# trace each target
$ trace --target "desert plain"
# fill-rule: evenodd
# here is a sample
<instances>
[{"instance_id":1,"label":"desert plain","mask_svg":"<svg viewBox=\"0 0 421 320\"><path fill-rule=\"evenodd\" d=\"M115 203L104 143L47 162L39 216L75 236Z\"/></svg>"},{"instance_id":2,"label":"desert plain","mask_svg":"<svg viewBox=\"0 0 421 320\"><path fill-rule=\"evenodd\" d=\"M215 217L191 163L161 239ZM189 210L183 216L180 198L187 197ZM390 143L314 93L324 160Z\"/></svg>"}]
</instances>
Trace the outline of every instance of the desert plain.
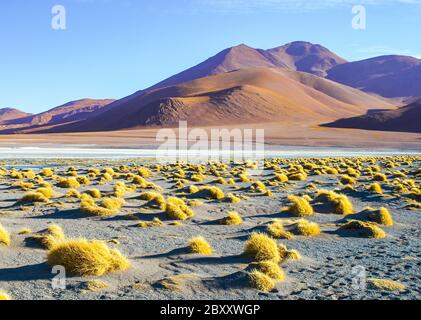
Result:
<instances>
[{"instance_id":1,"label":"desert plain","mask_svg":"<svg viewBox=\"0 0 421 320\"><path fill-rule=\"evenodd\" d=\"M15 300L66 299L213 299L272 299L421 299L421 244L421 157L416 155L395 156L322 157L268 158L261 164L250 162L200 162L159 164L152 159L100 160L57 159L41 160L2 160L0 174L0 289L2 297Z\"/></svg>"}]
</instances>

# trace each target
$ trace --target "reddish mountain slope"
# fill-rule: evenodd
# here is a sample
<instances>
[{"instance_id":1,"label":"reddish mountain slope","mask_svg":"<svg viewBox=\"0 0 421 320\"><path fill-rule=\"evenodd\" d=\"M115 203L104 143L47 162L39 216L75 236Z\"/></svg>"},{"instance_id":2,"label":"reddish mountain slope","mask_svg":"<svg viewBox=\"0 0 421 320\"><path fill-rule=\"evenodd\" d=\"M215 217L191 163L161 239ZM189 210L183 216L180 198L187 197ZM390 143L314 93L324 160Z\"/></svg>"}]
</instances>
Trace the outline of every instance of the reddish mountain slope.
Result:
<instances>
[{"instance_id":1,"label":"reddish mountain slope","mask_svg":"<svg viewBox=\"0 0 421 320\"><path fill-rule=\"evenodd\" d=\"M47 132L98 131L105 131L150 126L177 126L179 120L187 120L190 125L206 125L284 121L305 123L338 119L346 115L350 116L364 113L370 108L388 108L392 107L388 102L361 92L357 90L310 74L291 71L285 69L263 68L251 68L205 77L179 85L152 90L126 98L110 105L110 109L101 114L81 122L53 129Z\"/></svg>"}]
</instances>

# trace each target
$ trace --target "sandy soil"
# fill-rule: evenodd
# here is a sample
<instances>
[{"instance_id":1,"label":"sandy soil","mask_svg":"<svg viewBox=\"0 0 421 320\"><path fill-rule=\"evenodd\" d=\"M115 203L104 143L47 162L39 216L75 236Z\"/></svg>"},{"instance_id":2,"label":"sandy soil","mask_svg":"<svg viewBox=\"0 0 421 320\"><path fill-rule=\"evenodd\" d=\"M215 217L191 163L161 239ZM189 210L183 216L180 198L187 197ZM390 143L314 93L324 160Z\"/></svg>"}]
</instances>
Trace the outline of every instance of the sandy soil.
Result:
<instances>
[{"instance_id":1,"label":"sandy soil","mask_svg":"<svg viewBox=\"0 0 421 320\"><path fill-rule=\"evenodd\" d=\"M240 126L224 126L223 128L231 129L235 128L246 129L265 129L265 142L268 148L277 148L283 146L309 146L342 147L381 148L408 148L421 149L421 134L411 133L390 132L329 128L320 127L315 123L302 124L266 123ZM0 147L39 147L68 145L97 146L115 148L153 148L159 145L156 140L156 136L159 129L142 129L104 132L82 133L52 134L0 135ZM203 127L206 131L210 133L211 127ZM223 127L212 127L218 129Z\"/></svg>"},{"instance_id":2,"label":"sandy soil","mask_svg":"<svg viewBox=\"0 0 421 320\"><path fill-rule=\"evenodd\" d=\"M298 261L286 261L281 264L288 278L267 294L251 287L247 279L248 264L252 261L243 254L245 241L253 231L265 232L267 224L274 219L289 220L293 216L281 212L281 208L289 205L286 195L315 195L316 190L311 188L312 183L319 189L342 190L344 186L339 183L340 175L316 175L310 169L307 181L292 181L269 186L269 182L273 180L273 170L267 170L262 174L253 178L264 182L273 193L272 198L248 189L252 183L236 181L236 185L216 185L211 175L203 182L195 185L215 185L227 192L246 197L239 204L229 204L222 201L202 199L204 206L192 207L196 216L176 227L160 209L151 209L139 197L142 189L126 195L126 203L118 215L107 217L93 217L81 212L79 200L62 196L69 190L57 187L55 181L50 178L44 178L53 185L56 193L50 204L21 205L17 202L26 192L11 186L16 181L5 175L0 181L0 222L11 234L12 242L9 247L0 246L0 290L6 291L15 299L306 299L421 299L421 228L420 209L411 210L406 206L413 201L404 193L397 193L393 184L382 183L384 195L373 194L366 190L372 178L364 175L356 179L355 191L346 191L357 213L369 206L376 208L388 207L396 224L392 227L382 227L388 235L383 240L347 236L337 231L343 221L343 216L316 209L315 215L306 219L319 223L322 233L314 237L297 236L292 240L276 240L300 252L303 258ZM114 273L101 277L68 277L66 290L54 290L51 285L51 269L46 263L47 251L32 244L28 239L31 235L19 235L20 229L29 228L38 233L53 223L60 225L68 238L83 238L110 241L118 238L118 243L109 242L109 246L117 248L131 261L132 267L128 271ZM388 291L372 287L353 289L353 269L356 265L365 268L368 277L398 281L406 287L403 291ZM205 237L214 249L214 255L204 256L189 253L186 247L188 240L199 235ZM414 173L421 165L421 158L415 158L411 166L404 165L401 159L394 160L400 165L392 170L406 172L419 189L421 176ZM173 196L179 193L171 179L165 179L160 172L147 179L162 187L164 196ZM80 192L94 188L100 189L104 196L110 196L116 180L130 183L122 176L104 184L99 184L99 176L91 185L79 187ZM76 164L78 176L86 175L88 168L104 168L107 164L117 169L119 165L127 163L83 162ZM236 226L225 226L218 223L230 211L237 211L244 218L244 224ZM55 169L57 175L64 176L68 169L63 163L45 162L29 164L37 174L40 167L58 165ZM101 278L110 287L94 292L85 290L88 281ZM161 218L164 223L162 227L140 228L136 225L140 221L150 221L156 217ZM377 161L391 182L397 178L385 167L388 159ZM178 284L168 287L162 285L162 279L171 279ZM364 169L369 165L364 161Z\"/></svg>"}]
</instances>

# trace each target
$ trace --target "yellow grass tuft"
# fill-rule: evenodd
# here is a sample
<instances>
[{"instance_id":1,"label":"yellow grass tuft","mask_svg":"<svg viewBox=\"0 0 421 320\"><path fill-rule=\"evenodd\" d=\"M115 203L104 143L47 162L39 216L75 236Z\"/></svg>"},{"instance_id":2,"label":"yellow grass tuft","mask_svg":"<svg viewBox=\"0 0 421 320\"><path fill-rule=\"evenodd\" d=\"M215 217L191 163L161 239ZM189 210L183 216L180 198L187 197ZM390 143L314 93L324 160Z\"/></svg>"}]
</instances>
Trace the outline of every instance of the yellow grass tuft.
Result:
<instances>
[{"instance_id":1,"label":"yellow grass tuft","mask_svg":"<svg viewBox=\"0 0 421 320\"><path fill-rule=\"evenodd\" d=\"M262 233L253 233L247 241L245 245L245 254L249 256L253 259L257 261L264 261L271 260L275 262L279 262L280 258L278 249L276 241L272 238Z\"/></svg>"},{"instance_id":2,"label":"yellow grass tuft","mask_svg":"<svg viewBox=\"0 0 421 320\"><path fill-rule=\"evenodd\" d=\"M194 238L190 240L189 241L188 245L191 252L194 253L204 255L212 255L213 251L211 245L207 242L205 238L199 236Z\"/></svg>"},{"instance_id":3,"label":"yellow grass tuft","mask_svg":"<svg viewBox=\"0 0 421 320\"><path fill-rule=\"evenodd\" d=\"M300 219L294 224L293 225L293 229L294 234L304 236L310 237L319 235L321 232L320 228L318 224L304 219Z\"/></svg>"},{"instance_id":4,"label":"yellow grass tuft","mask_svg":"<svg viewBox=\"0 0 421 320\"><path fill-rule=\"evenodd\" d=\"M130 262L116 249L110 250L104 242L95 240L91 241L84 239L77 240L70 240L62 242L54 246L48 253L47 261L50 266L60 265L64 267L68 273L77 276L101 276L113 272L127 270L130 266Z\"/></svg>"},{"instance_id":5,"label":"yellow grass tuft","mask_svg":"<svg viewBox=\"0 0 421 320\"><path fill-rule=\"evenodd\" d=\"M20 235L24 235L31 234L33 232L32 229L28 228L24 228L22 229L17 233Z\"/></svg>"},{"instance_id":6,"label":"yellow grass tuft","mask_svg":"<svg viewBox=\"0 0 421 320\"><path fill-rule=\"evenodd\" d=\"M298 251L293 249L291 250L287 248L284 244L280 244L278 247L278 250L281 261L292 260L301 260L301 255Z\"/></svg>"},{"instance_id":7,"label":"yellow grass tuft","mask_svg":"<svg viewBox=\"0 0 421 320\"><path fill-rule=\"evenodd\" d=\"M351 220L344 225L339 228L339 230L351 231L355 232L356 235L361 237L382 239L386 237L386 233L374 223L355 220Z\"/></svg>"},{"instance_id":8,"label":"yellow grass tuft","mask_svg":"<svg viewBox=\"0 0 421 320\"><path fill-rule=\"evenodd\" d=\"M142 228L146 228L157 227L163 226L163 222L158 218L154 218L151 222L146 222L142 221L138 223L138 227Z\"/></svg>"},{"instance_id":9,"label":"yellow grass tuft","mask_svg":"<svg viewBox=\"0 0 421 320\"><path fill-rule=\"evenodd\" d=\"M334 210L336 214L349 215L354 213L354 209L352 204L346 195L338 195L332 202L333 207L334 205Z\"/></svg>"},{"instance_id":10,"label":"yellow grass tuft","mask_svg":"<svg viewBox=\"0 0 421 320\"><path fill-rule=\"evenodd\" d=\"M284 281L285 279L285 274L281 267L276 263L272 261L261 261L259 262L254 262L250 264L250 266L270 277L272 279L279 281Z\"/></svg>"},{"instance_id":11,"label":"yellow grass tuft","mask_svg":"<svg viewBox=\"0 0 421 320\"><path fill-rule=\"evenodd\" d=\"M310 216L314 215L314 211L312 207L308 201L305 198L301 197L293 196L289 196L288 199L293 204L289 207L288 212L291 214L298 217Z\"/></svg>"},{"instance_id":12,"label":"yellow grass tuft","mask_svg":"<svg viewBox=\"0 0 421 320\"><path fill-rule=\"evenodd\" d=\"M240 202L241 202L241 198L238 197L231 193L227 195L226 200L226 201L230 203L236 204Z\"/></svg>"},{"instance_id":13,"label":"yellow grass tuft","mask_svg":"<svg viewBox=\"0 0 421 320\"><path fill-rule=\"evenodd\" d=\"M39 192L29 192L25 194L19 202L24 203L37 203L41 202L44 203L48 203L49 201L49 200L43 193Z\"/></svg>"},{"instance_id":14,"label":"yellow grass tuft","mask_svg":"<svg viewBox=\"0 0 421 320\"><path fill-rule=\"evenodd\" d=\"M397 291L401 292L406 290L406 286L403 284L399 282L391 280L386 279L382 279L370 278L368 279L367 280L368 284L373 287L381 290L390 291Z\"/></svg>"},{"instance_id":15,"label":"yellow grass tuft","mask_svg":"<svg viewBox=\"0 0 421 320\"><path fill-rule=\"evenodd\" d=\"M80 183L73 177L69 177L71 178L63 178L59 181L58 186L61 188L69 188L76 189L80 187Z\"/></svg>"},{"instance_id":16,"label":"yellow grass tuft","mask_svg":"<svg viewBox=\"0 0 421 320\"><path fill-rule=\"evenodd\" d=\"M65 236L63 231L61 227L58 225L54 224L50 226L40 235L36 235L32 237L33 240L37 242L43 247L47 249L50 249L55 245L65 240Z\"/></svg>"},{"instance_id":17,"label":"yellow grass tuft","mask_svg":"<svg viewBox=\"0 0 421 320\"><path fill-rule=\"evenodd\" d=\"M229 212L227 217L221 220L221 224L226 225L241 225L243 222L242 218L239 213L232 211L234 212Z\"/></svg>"},{"instance_id":18,"label":"yellow grass tuft","mask_svg":"<svg viewBox=\"0 0 421 320\"><path fill-rule=\"evenodd\" d=\"M93 198L96 199L100 199L102 196L101 192L99 191L101 190L95 189L91 189L86 192Z\"/></svg>"},{"instance_id":19,"label":"yellow grass tuft","mask_svg":"<svg viewBox=\"0 0 421 320\"><path fill-rule=\"evenodd\" d=\"M2 245L9 246L11 242L10 235L8 231L0 224L0 245Z\"/></svg>"},{"instance_id":20,"label":"yellow grass tuft","mask_svg":"<svg viewBox=\"0 0 421 320\"><path fill-rule=\"evenodd\" d=\"M284 239L291 240L295 237L294 236L291 232L286 231L283 224L280 222L275 222L271 224L267 227L267 229L268 233L273 237L279 239Z\"/></svg>"},{"instance_id":21,"label":"yellow grass tuft","mask_svg":"<svg viewBox=\"0 0 421 320\"><path fill-rule=\"evenodd\" d=\"M387 208L382 207L378 210L370 210L370 212L368 215L369 220L385 226L393 226L394 222L392 216Z\"/></svg>"},{"instance_id":22,"label":"yellow grass tuft","mask_svg":"<svg viewBox=\"0 0 421 320\"><path fill-rule=\"evenodd\" d=\"M275 288L276 284L274 280L262 272L261 272L257 270L254 270L249 273L249 280L252 287L264 292L269 292L273 290Z\"/></svg>"},{"instance_id":23,"label":"yellow grass tuft","mask_svg":"<svg viewBox=\"0 0 421 320\"><path fill-rule=\"evenodd\" d=\"M0 291L0 301L12 300L10 296L5 292L4 291Z\"/></svg>"},{"instance_id":24,"label":"yellow grass tuft","mask_svg":"<svg viewBox=\"0 0 421 320\"><path fill-rule=\"evenodd\" d=\"M65 197L68 198L80 198L81 196L80 192L75 189L71 189L66 193Z\"/></svg>"},{"instance_id":25,"label":"yellow grass tuft","mask_svg":"<svg viewBox=\"0 0 421 320\"><path fill-rule=\"evenodd\" d=\"M382 194L383 194L383 191L381 186L377 183L372 183L374 184L371 184L368 188L369 191L373 193Z\"/></svg>"}]
</instances>

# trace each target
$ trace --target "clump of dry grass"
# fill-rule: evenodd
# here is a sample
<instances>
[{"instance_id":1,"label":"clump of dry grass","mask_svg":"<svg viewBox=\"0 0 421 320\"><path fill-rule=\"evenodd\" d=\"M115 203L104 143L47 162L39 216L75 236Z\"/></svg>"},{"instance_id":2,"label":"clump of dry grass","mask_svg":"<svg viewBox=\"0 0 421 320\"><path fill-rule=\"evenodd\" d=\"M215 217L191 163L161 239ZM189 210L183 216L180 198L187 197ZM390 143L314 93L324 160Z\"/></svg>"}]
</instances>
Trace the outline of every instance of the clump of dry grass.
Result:
<instances>
[{"instance_id":1,"label":"clump of dry grass","mask_svg":"<svg viewBox=\"0 0 421 320\"><path fill-rule=\"evenodd\" d=\"M10 296L10 295L5 292L0 290L0 301L12 300Z\"/></svg>"},{"instance_id":2,"label":"clump of dry grass","mask_svg":"<svg viewBox=\"0 0 421 320\"><path fill-rule=\"evenodd\" d=\"M383 194L383 190L379 183L374 183L372 184L368 187L368 190L373 193L382 194Z\"/></svg>"},{"instance_id":3,"label":"clump of dry grass","mask_svg":"<svg viewBox=\"0 0 421 320\"><path fill-rule=\"evenodd\" d=\"M339 228L339 231L350 231L356 235L356 236L368 238L374 238L381 239L386 237L386 233L380 228L379 228L377 224L369 222L365 222L356 220L351 220Z\"/></svg>"},{"instance_id":4,"label":"clump of dry grass","mask_svg":"<svg viewBox=\"0 0 421 320\"><path fill-rule=\"evenodd\" d=\"M383 208L381 208L377 210L374 209L369 211L368 217L370 221L372 221L381 225L389 226L393 226L394 222L392 216L387 208L381 207Z\"/></svg>"},{"instance_id":5,"label":"clump of dry grass","mask_svg":"<svg viewBox=\"0 0 421 320\"><path fill-rule=\"evenodd\" d=\"M212 255L213 251L212 247L211 246L207 241L206 239L200 236L197 237L193 238L188 242L188 244L189 250L193 253L204 255Z\"/></svg>"},{"instance_id":6,"label":"clump of dry grass","mask_svg":"<svg viewBox=\"0 0 421 320\"><path fill-rule=\"evenodd\" d=\"M237 212L231 211L233 212L229 212L227 217L222 219L221 222L221 224L226 225L241 225L243 222L242 218L238 212Z\"/></svg>"},{"instance_id":7,"label":"clump of dry grass","mask_svg":"<svg viewBox=\"0 0 421 320\"><path fill-rule=\"evenodd\" d=\"M57 183L58 187L63 188L76 189L80 187L80 183L74 177L70 177L68 178L63 178Z\"/></svg>"},{"instance_id":8,"label":"clump of dry grass","mask_svg":"<svg viewBox=\"0 0 421 320\"><path fill-rule=\"evenodd\" d=\"M271 260L279 263L280 258L278 249L276 241L272 238L262 233L253 233L247 241L245 245L245 249L244 251L246 255L257 261L264 261Z\"/></svg>"},{"instance_id":9,"label":"clump of dry grass","mask_svg":"<svg viewBox=\"0 0 421 320\"><path fill-rule=\"evenodd\" d=\"M291 205L288 209L288 212L293 215L299 217L310 216L314 215L314 211L312 207L308 201L305 198L301 197L293 196L289 196L288 199L292 204Z\"/></svg>"},{"instance_id":10,"label":"clump of dry grass","mask_svg":"<svg viewBox=\"0 0 421 320\"><path fill-rule=\"evenodd\" d=\"M177 220L181 220L183 221L188 219L194 216L194 212L188 207L184 200L175 197L171 197L167 199L165 211L168 216L172 219Z\"/></svg>"},{"instance_id":11,"label":"clump of dry grass","mask_svg":"<svg viewBox=\"0 0 421 320\"><path fill-rule=\"evenodd\" d=\"M234 204L239 203L241 202L241 198L238 197L231 193L227 195L226 200L227 202L232 203Z\"/></svg>"},{"instance_id":12,"label":"clump of dry grass","mask_svg":"<svg viewBox=\"0 0 421 320\"><path fill-rule=\"evenodd\" d=\"M352 185L357 183L356 180L348 175L343 175L341 178L341 183L345 185Z\"/></svg>"},{"instance_id":13,"label":"clump of dry grass","mask_svg":"<svg viewBox=\"0 0 421 320\"><path fill-rule=\"evenodd\" d=\"M17 233L20 235L24 235L31 234L33 232L32 229L28 228L24 228L22 229Z\"/></svg>"},{"instance_id":14,"label":"clump of dry grass","mask_svg":"<svg viewBox=\"0 0 421 320\"><path fill-rule=\"evenodd\" d=\"M277 221L272 223L267 227L268 234L269 233L272 237L279 239L284 239L291 240L295 237L294 236L291 232L287 231L286 231L284 226L281 222Z\"/></svg>"},{"instance_id":15,"label":"clump of dry grass","mask_svg":"<svg viewBox=\"0 0 421 320\"><path fill-rule=\"evenodd\" d=\"M138 227L142 228L146 228L157 227L163 226L163 222L158 218L154 218L152 221L148 222L142 221L138 223Z\"/></svg>"},{"instance_id":16,"label":"clump of dry grass","mask_svg":"<svg viewBox=\"0 0 421 320\"><path fill-rule=\"evenodd\" d=\"M109 283L106 282L101 280L95 279L93 280L91 280L86 283L84 291L95 292L101 291L109 288L110 287Z\"/></svg>"},{"instance_id":17,"label":"clump of dry grass","mask_svg":"<svg viewBox=\"0 0 421 320\"><path fill-rule=\"evenodd\" d=\"M161 210L165 210L166 208L166 201L163 195L155 192L145 192L140 195L140 199L149 202L148 205L153 205L158 206Z\"/></svg>"},{"instance_id":18,"label":"clump of dry grass","mask_svg":"<svg viewBox=\"0 0 421 320\"><path fill-rule=\"evenodd\" d=\"M310 237L319 235L321 233L320 226L316 223L303 219L301 219L292 225L293 234Z\"/></svg>"},{"instance_id":19,"label":"clump of dry grass","mask_svg":"<svg viewBox=\"0 0 421 320\"><path fill-rule=\"evenodd\" d=\"M250 283L253 287L260 291L266 292L270 292L271 291L275 288L276 284L274 280L264 273L257 270L253 270L248 274Z\"/></svg>"},{"instance_id":20,"label":"clump of dry grass","mask_svg":"<svg viewBox=\"0 0 421 320\"><path fill-rule=\"evenodd\" d=\"M93 198L96 199L100 199L102 196L101 192L99 191L101 190L95 189L91 189L86 192Z\"/></svg>"},{"instance_id":21,"label":"clump of dry grass","mask_svg":"<svg viewBox=\"0 0 421 320\"><path fill-rule=\"evenodd\" d=\"M254 262L250 264L250 267L252 267L268 276L272 279L279 281L284 281L285 279L285 274L281 267L280 268L279 264L272 261L261 261L259 262Z\"/></svg>"},{"instance_id":22,"label":"clump of dry grass","mask_svg":"<svg viewBox=\"0 0 421 320\"><path fill-rule=\"evenodd\" d=\"M54 173L54 171L50 168L43 168L41 171L41 176L46 177L51 177Z\"/></svg>"},{"instance_id":23,"label":"clump of dry grass","mask_svg":"<svg viewBox=\"0 0 421 320\"><path fill-rule=\"evenodd\" d=\"M202 186L204 187L199 187L199 192L198 192L195 194L202 198L219 200L226 198L224 193L220 188L213 186Z\"/></svg>"},{"instance_id":24,"label":"clump of dry grass","mask_svg":"<svg viewBox=\"0 0 421 320\"><path fill-rule=\"evenodd\" d=\"M406 286L403 284L399 282L391 280L385 279L368 278L367 281L369 285L369 286L373 287L377 289L388 291L397 291L401 292L406 290Z\"/></svg>"},{"instance_id":25,"label":"clump of dry grass","mask_svg":"<svg viewBox=\"0 0 421 320\"><path fill-rule=\"evenodd\" d=\"M281 261L292 260L299 260L302 258L300 253L297 250L293 249L288 249L284 244L281 244L278 246L278 250L280 258Z\"/></svg>"},{"instance_id":26,"label":"clump of dry grass","mask_svg":"<svg viewBox=\"0 0 421 320\"><path fill-rule=\"evenodd\" d=\"M8 231L0 224L0 245L2 245L9 246L11 242L10 235Z\"/></svg>"},{"instance_id":27,"label":"clump of dry grass","mask_svg":"<svg viewBox=\"0 0 421 320\"><path fill-rule=\"evenodd\" d=\"M130 266L130 262L116 249L110 250L104 242L95 240L91 241L84 239L80 239L78 240L70 240L61 242L51 248L51 249L48 253L47 261L50 266L60 265L64 267L68 273L77 276L101 276L113 272L127 270Z\"/></svg>"},{"instance_id":28,"label":"clump of dry grass","mask_svg":"<svg viewBox=\"0 0 421 320\"><path fill-rule=\"evenodd\" d=\"M43 193L39 192L29 192L25 194L19 202L22 203L47 203L49 202L49 198L46 197Z\"/></svg>"},{"instance_id":29,"label":"clump of dry grass","mask_svg":"<svg viewBox=\"0 0 421 320\"><path fill-rule=\"evenodd\" d=\"M32 236L31 239L32 239L41 245L43 248L50 249L55 245L65 240L65 235L62 229L59 225L55 224L54 224L50 226L39 235Z\"/></svg>"},{"instance_id":30,"label":"clump of dry grass","mask_svg":"<svg viewBox=\"0 0 421 320\"><path fill-rule=\"evenodd\" d=\"M123 203L123 202L116 199L103 199L101 206L97 205L92 197L87 194L82 194L81 199L80 207L81 211L87 214L97 216L110 216L118 214Z\"/></svg>"},{"instance_id":31,"label":"clump of dry grass","mask_svg":"<svg viewBox=\"0 0 421 320\"><path fill-rule=\"evenodd\" d=\"M66 193L65 197L68 198L80 198L81 196L80 192L75 189L71 189Z\"/></svg>"}]
</instances>

